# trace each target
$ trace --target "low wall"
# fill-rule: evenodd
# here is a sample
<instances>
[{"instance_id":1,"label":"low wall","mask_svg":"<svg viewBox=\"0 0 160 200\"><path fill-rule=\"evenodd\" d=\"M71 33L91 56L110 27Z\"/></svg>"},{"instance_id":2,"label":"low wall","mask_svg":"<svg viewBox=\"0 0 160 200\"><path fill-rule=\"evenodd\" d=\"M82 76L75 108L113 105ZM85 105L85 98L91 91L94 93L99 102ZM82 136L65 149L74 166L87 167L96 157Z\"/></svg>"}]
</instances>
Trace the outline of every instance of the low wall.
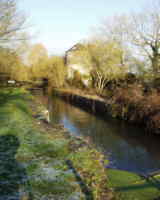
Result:
<instances>
[{"instance_id":1,"label":"low wall","mask_svg":"<svg viewBox=\"0 0 160 200\"><path fill-rule=\"evenodd\" d=\"M96 99L91 97L83 96L76 94L63 91L59 91L55 90L54 93L54 95L58 96L65 100L66 101L70 102L72 104L82 108L87 111L96 114L100 114L104 116L107 115L108 111L105 101L106 100L100 99Z\"/></svg>"},{"instance_id":2,"label":"low wall","mask_svg":"<svg viewBox=\"0 0 160 200\"><path fill-rule=\"evenodd\" d=\"M97 97L86 95L77 94L71 91L59 90L54 90L54 95L60 96L60 97L74 105L75 105L82 108L87 111L95 114L105 118L105 117L110 116L127 121L129 123L135 124L136 126L140 126L144 128L146 132L146 133L159 134L160 136L160 123L157 123L156 118L153 117L155 116L147 116L147 115L142 118L139 118L140 114L141 114L137 107L130 107L125 113L125 107L122 105L118 103L114 103L114 104L108 100L107 101L104 99L97 96Z\"/></svg>"}]
</instances>

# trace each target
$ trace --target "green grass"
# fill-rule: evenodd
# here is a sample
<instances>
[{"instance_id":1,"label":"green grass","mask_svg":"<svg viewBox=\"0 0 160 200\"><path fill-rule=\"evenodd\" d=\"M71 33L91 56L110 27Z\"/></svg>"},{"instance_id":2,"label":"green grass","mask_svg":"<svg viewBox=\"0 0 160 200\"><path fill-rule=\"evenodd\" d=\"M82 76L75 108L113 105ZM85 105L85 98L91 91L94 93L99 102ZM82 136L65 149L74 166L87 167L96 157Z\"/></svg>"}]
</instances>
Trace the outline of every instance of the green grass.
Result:
<instances>
[{"instance_id":1,"label":"green grass","mask_svg":"<svg viewBox=\"0 0 160 200\"><path fill-rule=\"evenodd\" d=\"M10 196L14 197L25 196L29 199L29 196L38 200L42 198L55 199L70 199L70 196L77 192L81 193L78 183L75 182L74 174L68 169L64 161L68 153L68 149L67 146L69 141L59 138L51 140L49 135L38 130L34 125L31 112L27 103L31 97L18 89L12 90L4 90L0 92L0 159L0 181L2 186L0 189L0 199L6 199ZM81 199L83 199L83 194L81 194ZM60 169L56 169L58 165Z\"/></svg>"},{"instance_id":2,"label":"green grass","mask_svg":"<svg viewBox=\"0 0 160 200\"><path fill-rule=\"evenodd\" d=\"M32 96L20 89L1 89L0 94L0 185L1 183L0 192L0 199L7 199L10 197L17 199L32 199L37 200L44 199L67 200L95 200L100 198L95 187L96 182L99 186L101 182L105 180L103 176L106 176L98 159L100 158L100 154L94 150L86 147L84 148L79 148L80 144L76 142L75 138L71 137L65 137L63 128L54 128L53 131L46 132L36 124L37 122L32 116L33 113L30 108L30 103L32 100ZM72 151L70 147L78 145L76 151ZM80 163L84 165L82 168L78 168ZM93 181L94 187L92 184Z\"/></svg>"},{"instance_id":3,"label":"green grass","mask_svg":"<svg viewBox=\"0 0 160 200\"><path fill-rule=\"evenodd\" d=\"M81 145L81 141L77 140L73 137L64 137L65 130L55 127L51 133L42 131L35 123L35 121L32 117L32 113L29 102L32 100L32 96L27 93L23 90L18 89L2 90L1 88L0 95L0 185L0 199L6 199L9 197L13 197L19 199L23 196L26 200L30 198L36 200L44 199L67 200L104 200L107 194L106 190L109 187L114 189L117 195L116 199L121 200L156 200L160 195L160 177L158 176L147 181L135 174L123 171L108 169L107 171L108 181L105 173L106 173L101 163L103 156L94 149ZM73 151L70 147L74 147Z\"/></svg>"},{"instance_id":4,"label":"green grass","mask_svg":"<svg viewBox=\"0 0 160 200\"><path fill-rule=\"evenodd\" d=\"M117 199L124 200L156 200L160 195L160 178L158 177L151 178L148 180L145 179L135 174L120 170L109 169L108 168L107 173L109 180L109 185L114 188L117 194Z\"/></svg>"}]
</instances>

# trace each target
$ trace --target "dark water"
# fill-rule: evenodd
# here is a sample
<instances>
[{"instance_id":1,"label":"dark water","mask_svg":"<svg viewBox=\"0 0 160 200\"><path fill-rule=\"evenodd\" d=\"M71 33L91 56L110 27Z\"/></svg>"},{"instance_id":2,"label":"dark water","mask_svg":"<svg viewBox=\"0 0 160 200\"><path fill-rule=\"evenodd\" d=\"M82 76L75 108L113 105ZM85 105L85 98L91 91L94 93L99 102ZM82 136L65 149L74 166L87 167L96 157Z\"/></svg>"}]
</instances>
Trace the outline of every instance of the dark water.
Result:
<instances>
[{"instance_id":1,"label":"dark water","mask_svg":"<svg viewBox=\"0 0 160 200\"><path fill-rule=\"evenodd\" d=\"M123 121L113 119L109 117L103 119L87 112L70 104L65 102L55 96L50 102L49 107L50 112L50 116L52 123L61 123L74 135L83 136L87 140L91 141L95 145L97 149L103 152L110 161L110 167L129 171L134 172L141 174L152 172L156 170L160 169L160 137L147 136L142 129L129 125Z\"/></svg>"}]
</instances>

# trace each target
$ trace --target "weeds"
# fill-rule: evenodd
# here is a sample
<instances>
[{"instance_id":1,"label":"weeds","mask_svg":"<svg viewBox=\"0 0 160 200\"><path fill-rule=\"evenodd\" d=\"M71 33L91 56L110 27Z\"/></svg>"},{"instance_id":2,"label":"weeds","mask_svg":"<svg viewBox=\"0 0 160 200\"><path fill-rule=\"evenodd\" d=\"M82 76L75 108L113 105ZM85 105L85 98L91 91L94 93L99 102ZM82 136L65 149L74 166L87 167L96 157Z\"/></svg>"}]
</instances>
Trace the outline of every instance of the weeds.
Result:
<instances>
[{"instance_id":1,"label":"weeds","mask_svg":"<svg viewBox=\"0 0 160 200\"><path fill-rule=\"evenodd\" d=\"M114 117L117 117L125 119L129 121L145 125L147 131L148 131L156 133L160 133L160 122L159 124L160 118L160 114L159 116L160 108L160 92L159 94L157 90L152 90L148 93L146 94L145 95L143 86L139 84L134 84L130 85L126 88L118 88L114 91L112 92L112 96L108 99L106 99L106 102L109 102L108 105L110 107L111 113Z\"/></svg>"}]
</instances>

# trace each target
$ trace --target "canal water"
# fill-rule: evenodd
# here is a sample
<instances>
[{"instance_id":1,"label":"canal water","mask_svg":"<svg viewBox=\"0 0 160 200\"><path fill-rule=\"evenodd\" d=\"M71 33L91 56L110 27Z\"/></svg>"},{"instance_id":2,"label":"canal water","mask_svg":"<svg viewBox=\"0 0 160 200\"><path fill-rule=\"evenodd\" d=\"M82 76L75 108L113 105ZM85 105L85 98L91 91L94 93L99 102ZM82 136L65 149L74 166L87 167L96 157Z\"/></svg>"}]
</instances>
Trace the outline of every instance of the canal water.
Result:
<instances>
[{"instance_id":1,"label":"canal water","mask_svg":"<svg viewBox=\"0 0 160 200\"><path fill-rule=\"evenodd\" d=\"M84 139L94 144L96 148L102 152L109 161L109 167L117 169L126 170L131 172L135 172L139 174L147 174L156 170L160 169L160 137L156 136L157 137L146 135L143 130L132 125L129 125L125 122L120 120L112 119L111 117L107 117L103 118L87 112L75 106L68 103L57 97L53 97L49 104L50 116L52 124L63 124L73 135L80 136L84 137Z\"/></svg>"}]
</instances>

